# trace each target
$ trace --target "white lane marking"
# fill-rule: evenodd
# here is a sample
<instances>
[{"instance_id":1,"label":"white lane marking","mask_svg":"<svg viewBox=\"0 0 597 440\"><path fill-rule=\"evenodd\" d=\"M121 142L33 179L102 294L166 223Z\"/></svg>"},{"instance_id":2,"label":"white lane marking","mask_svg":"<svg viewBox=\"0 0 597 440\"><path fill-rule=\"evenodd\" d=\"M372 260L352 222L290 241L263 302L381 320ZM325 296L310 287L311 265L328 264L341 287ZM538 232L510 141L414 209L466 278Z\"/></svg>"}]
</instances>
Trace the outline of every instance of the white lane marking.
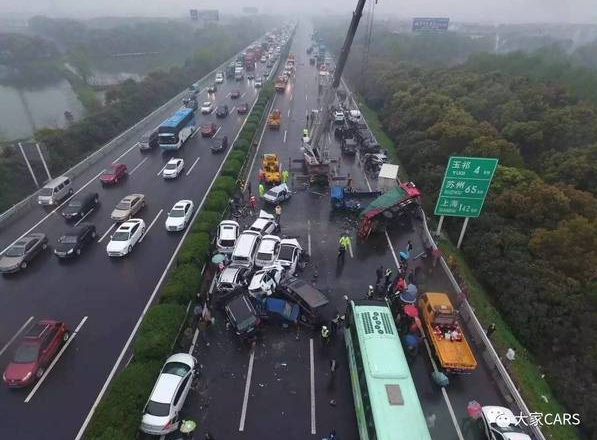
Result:
<instances>
[{"instance_id":1,"label":"white lane marking","mask_svg":"<svg viewBox=\"0 0 597 440\"><path fill-rule=\"evenodd\" d=\"M109 234L116 225L118 223L113 223L110 227L101 237L98 241L98 243L101 243L105 237Z\"/></svg>"},{"instance_id":2,"label":"white lane marking","mask_svg":"<svg viewBox=\"0 0 597 440\"><path fill-rule=\"evenodd\" d=\"M153 220L148 227L143 235L139 240L139 243L141 243L160 216L163 212L165 210L161 209Z\"/></svg>"},{"instance_id":3,"label":"white lane marking","mask_svg":"<svg viewBox=\"0 0 597 440\"><path fill-rule=\"evenodd\" d=\"M246 94L246 92L245 92L241 94L239 98L240 99L242 99Z\"/></svg>"},{"instance_id":4,"label":"white lane marking","mask_svg":"<svg viewBox=\"0 0 597 440\"><path fill-rule=\"evenodd\" d=\"M235 108L236 110L236 105L235 107L234 105L230 111L230 113L234 112Z\"/></svg>"},{"instance_id":5,"label":"white lane marking","mask_svg":"<svg viewBox=\"0 0 597 440\"><path fill-rule=\"evenodd\" d=\"M310 340L310 383L311 417L311 434L316 434L316 418L315 395L315 381L314 358L314 342L312 337Z\"/></svg>"},{"instance_id":6,"label":"white lane marking","mask_svg":"<svg viewBox=\"0 0 597 440\"><path fill-rule=\"evenodd\" d=\"M283 142L286 143L287 139L287 130L285 130L284 133L284 137Z\"/></svg>"},{"instance_id":7,"label":"white lane marking","mask_svg":"<svg viewBox=\"0 0 597 440\"><path fill-rule=\"evenodd\" d=\"M231 96L231 92L230 92L224 97L229 98Z\"/></svg>"},{"instance_id":8,"label":"white lane marking","mask_svg":"<svg viewBox=\"0 0 597 440\"><path fill-rule=\"evenodd\" d=\"M193 169L200 159L200 157L197 157L197 158L193 163L187 172L186 175L187 176L191 173Z\"/></svg>"},{"instance_id":9,"label":"white lane marking","mask_svg":"<svg viewBox=\"0 0 597 440\"><path fill-rule=\"evenodd\" d=\"M161 175L168 164L166 163L163 167L156 175L156 176L160 176Z\"/></svg>"},{"instance_id":10,"label":"white lane marking","mask_svg":"<svg viewBox=\"0 0 597 440\"><path fill-rule=\"evenodd\" d=\"M28 234L44 222L50 217L54 214L67 203L75 196L85 189L88 185L95 181L106 169L102 169L99 173L89 180L88 182L72 195L68 197L59 205L53 210L45 216L29 229L21 235L4 249L0 253L1 255L23 237Z\"/></svg>"},{"instance_id":11,"label":"white lane marking","mask_svg":"<svg viewBox=\"0 0 597 440\"><path fill-rule=\"evenodd\" d=\"M149 159L146 156L142 161L133 168L128 174L131 175L141 166Z\"/></svg>"},{"instance_id":12,"label":"white lane marking","mask_svg":"<svg viewBox=\"0 0 597 440\"><path fill-rule=\"evenodd\" d=\"M87 212L83 217L74 224L75 227L77 227L87 216L93 212L95 208L93 208Z\"/></svg>"},{"instance_id":13,"label":"white lane marking","mask_svg":"<svg viewBox=\"0 0 597 440\"><path fill-rule=\"evenodd\" d=\"M264 128L263 126L262 131L255 153L255 154L251 163L251 165L249 169L249 173L252 173L253 168L257 157L267 125L268 124L264 124ZM275 103L276 97L274 97L273 101L272 99L272 104L269 108L266 114L269 114L269 111L273 108Z\"/></svg>"},{"instance_id":14,"label":"white lane marking","mask_svg":"<svg viewBox=\"0 0 597 440\"><path fill-rule=\"evenodd\" d=\"M292 101L293 99L293 94L291 93L289 100Z\"/></svg>"},{"instance_id":15,"label":"white lane marking","mask_svg":"<svg viewBox=\"0 0 597 440\"><path fill-rule=\"evenodd\" d=\"M351 258L354 258L352 247L350 241L348 245L349 253Z\"/></svg>"},{"instance_id":16,"label":"white lane marking","mask_svg":"<svg viewBox=\"0 0 597 440\"><path fill-rule=\"evenodd\" d=\"M287 117L290 117L291 109L289 108L287 113Z\"/></svg>"},{"instance_id":17,"label":"white lane marking","mask_svg":"<svg viewBox=\"0 0 597 440\"><path fill-rule=\"evenodd\" d=\"M53 368L67 348L74 339L88 318L86 315L79 324L71 334L69 338L65 343L50 365L31 391L24 401L24 403L28 403L33 397L36 392L43 383Z\"/></svg>"},{"instance_id":18,"label":"white lane marking","mask_svg":"<svg viewBox=\"0 0 597 440\"><path fill-rule=\"evenodd\" d=\"M116 163L123 157L127 154L134 148L135 148L136 144L134 144L122 154L112 161L112 164Z\"/></svg>"},{"instance_id":19,"label":"white lane marking","mask_svg":"<svg viewBox=\"0 0 597 440\"><path fill-rule=\"evenodd\" d=\"M310 220L307 220L307 224L308 242L308 254L311 255L311 225Z\"/></svg>"},{"instance_id":20,"label":"white lane marking","mask_svg":"<svg viewBox=\"0 0 597 440\"><path fill-rule=\"evenodd\" d=\"M307 93L305 97L306 101L308 100L308 95Z\"/></svg>"},{"instance_id":21,"label":"white lane marking","mask_svg":"<svg viewBox=\"0 0 597 440\"><path fill-rule=\"evenodd\" d=\"M460 429L459 423L456 417L450 400L446 390L443 386L442 388L442 394L447 406L455 429L458 436L459 440L465 440ZM427 338L424 338L423 341L424 341L429 358L431 360L432 366L435 372L439 371L433 355ZM385 234L387 241L389 247L393 256L396 266L399 270L400 265L398 260L396 256L396 253L390 239L389 235L386 229ZM422 334L425 334L423 329L419 328Z\"/></svg>"},{"instance_id":22,"label":"white lane marking","mask_svg":"<svg viewBox=\"0 0 597 440\"><path fill-rule=\"evenodd\" d=\"M18 330L14 335L0 350L0 356L7 350L14 341L18 338L20 334L29 324L34 318L34 316L31 316Z\"/></svg>"},{"instance_id":23,"label":"white lane marking","mask_svg":"<svg viewBox=\"0 0 597 440\"><path fill-rule=\"evenodd\" d=\"M188 354L192 354L195 348L199 334L199 329L197 328L194 333L191 346L190 347L188 351Z\"/></svg>"},{"instance_id":24,"label":"white lane marking","mask_svg":"<svg viewBox=\"0 0 597 440\"><path fill-rule=\"evenodd\" d=\"M241 414L239 429L240 432L244 431L245 420L249 396L251 381L253 368L255 352L253 348L251 351L248 368L247 377L246 381Z\"/></svg>"},{"instance_id":25,"label":"white lane marking","mask_svg":"<svg viewBox=\"0 0 597 440\"><path fill-rule=\"evenodd\" d=\"M327 133L328 143L331 144L331 137L329 132Z\"/></svg>"},{"instance_id":26,"label":"white lane marking","mask_svg":"<svg viewBox=\"0 0 597 440\"><path fill-rule=\"evenodd\" d=\"M212 137L213 138L215 138L221 129L222 127L222 125L219 126L219 127Z\"/></svg>"},{"instance_id":27,"label":"white lane marking","mask_svg":"<svg viewBox=\"0 0 597 440\"><path fill-rule=\"evenodd\" d=\"M137 321L105 381L90 409L77 434L74 440L81 440L86 429L96 409L110 384L131 344L149 308L153 302L160 288L176 258L176 256L188 234L189 234L192 228L187 228L181 238L162 274L155 287ZM230 148L223 159L192 218L191 223L194 222L199 214L208 194L212 187L232 149ZM245 118L232 144L237 140L246 122ZM257 101L255 100L249 111L252 111Z\"/></svg>"}]
</instances>

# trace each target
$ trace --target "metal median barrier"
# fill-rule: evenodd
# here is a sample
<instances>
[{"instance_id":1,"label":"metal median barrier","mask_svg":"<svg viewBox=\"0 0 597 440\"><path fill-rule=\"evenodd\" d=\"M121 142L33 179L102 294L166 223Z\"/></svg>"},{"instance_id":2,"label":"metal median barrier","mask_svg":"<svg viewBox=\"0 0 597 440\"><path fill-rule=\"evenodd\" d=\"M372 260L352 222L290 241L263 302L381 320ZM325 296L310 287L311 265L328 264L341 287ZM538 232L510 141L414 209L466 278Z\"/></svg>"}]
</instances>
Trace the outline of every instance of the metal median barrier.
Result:
<instances>
[{"instance_id":1,"label":"metal median barrier","mask_svg":"<svg viewBox=\"0 0 597 440\"><path fill-rule=\"evenodd\" d=\"M66 175L72 179L76 178L100 160L105 157L118 147L122 145L122 137L146 122L160 112L178 100L186 93L185 89L154 110L132 126L127 129L69 169L60 175ZM38 190L13 206L4 212L0 214L0 230L5 226L16 220L30 210L33 206L37 206ZM226 60L196 82L203 83L218 71L221 70L232 61L236 59L237 53L233 57ZM253 44L259 40L255 40L244 47L246 48Z\"/></svg>"}]
</instances>

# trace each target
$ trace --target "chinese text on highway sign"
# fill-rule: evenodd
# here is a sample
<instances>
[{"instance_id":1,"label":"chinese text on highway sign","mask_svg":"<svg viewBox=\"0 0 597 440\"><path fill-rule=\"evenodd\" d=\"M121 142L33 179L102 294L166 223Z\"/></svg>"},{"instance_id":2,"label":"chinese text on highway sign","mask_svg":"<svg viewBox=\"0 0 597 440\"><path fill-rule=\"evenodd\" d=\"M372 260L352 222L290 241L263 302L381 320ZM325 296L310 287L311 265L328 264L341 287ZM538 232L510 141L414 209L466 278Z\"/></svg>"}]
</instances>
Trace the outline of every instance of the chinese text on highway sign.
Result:
<instances>
[{"instance_id":1,"label":"chinese text on highway sign","mask_svg":"<svg viewBox=\"0 0 597 440\"><path fill-rule=\"evenodd\" d=\"M499 159L492 158L458 157L454 156L449 159L435 210L435 215L439 215L463 217L478 217L480 213Z\"/></svg>"}]
</instances>

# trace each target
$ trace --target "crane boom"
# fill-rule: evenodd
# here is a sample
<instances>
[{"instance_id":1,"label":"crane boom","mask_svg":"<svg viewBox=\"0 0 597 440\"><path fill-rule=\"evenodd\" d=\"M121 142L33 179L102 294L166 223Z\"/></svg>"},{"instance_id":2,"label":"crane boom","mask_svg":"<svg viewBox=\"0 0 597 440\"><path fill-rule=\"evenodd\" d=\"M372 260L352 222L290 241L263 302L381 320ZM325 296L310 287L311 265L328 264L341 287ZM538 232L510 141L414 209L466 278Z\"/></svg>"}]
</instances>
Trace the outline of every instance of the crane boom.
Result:
<instances>
[{"instance_id":1,"label":"crane boom","mask_svg":"<svg viewBox=\"0 0 597 440\"><path fill-rule=\"evenodd\" d=\"M311 146L307 149L306 160L309 161L314 157L318 163L322 164L328 160L327 155L327 148L320 148L320 141L324 132L328 128L330 121L330 115L331 107L334 102L336 92L340 83L345 65L365 6L367 0L358 0L356 8L353 13L351 21L335 70L333 80L330 86L326 87L321 108L319 112L319 120L314 129L311 139Z\"/></svg>"}]
</instances>

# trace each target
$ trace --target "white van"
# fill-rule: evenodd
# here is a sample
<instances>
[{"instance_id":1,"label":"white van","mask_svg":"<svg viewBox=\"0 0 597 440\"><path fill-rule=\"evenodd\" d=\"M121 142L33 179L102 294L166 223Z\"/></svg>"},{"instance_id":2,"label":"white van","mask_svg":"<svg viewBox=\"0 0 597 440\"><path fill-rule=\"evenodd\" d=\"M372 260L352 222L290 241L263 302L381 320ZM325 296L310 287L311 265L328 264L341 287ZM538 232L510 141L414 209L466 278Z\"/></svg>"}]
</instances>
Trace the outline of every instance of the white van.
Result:
<instances>
[{"instance_id":1,"label":"white van","mask_svg":"<svg viewBox=\"0 0 597 440\"><path fill-rule=\"evenodd\" d=\"M261 235L259 232L246 230L242 232L237 239L231 258L231 264L240 267L253 268L255 257L261 241Z\"/></svg>"},{"instance_id":2,"label":"white van","mask_svg":"<svg viewBox=\"0 0 597 440\"><path fill-rule=\"evenodd\" d=\"M41 205L53 205L57 204L65 198L73 194L72 182L67 176L61 176L54 179L47 183L40 191L38 197L38 203Z\"/></svg>"}]
</instances>

